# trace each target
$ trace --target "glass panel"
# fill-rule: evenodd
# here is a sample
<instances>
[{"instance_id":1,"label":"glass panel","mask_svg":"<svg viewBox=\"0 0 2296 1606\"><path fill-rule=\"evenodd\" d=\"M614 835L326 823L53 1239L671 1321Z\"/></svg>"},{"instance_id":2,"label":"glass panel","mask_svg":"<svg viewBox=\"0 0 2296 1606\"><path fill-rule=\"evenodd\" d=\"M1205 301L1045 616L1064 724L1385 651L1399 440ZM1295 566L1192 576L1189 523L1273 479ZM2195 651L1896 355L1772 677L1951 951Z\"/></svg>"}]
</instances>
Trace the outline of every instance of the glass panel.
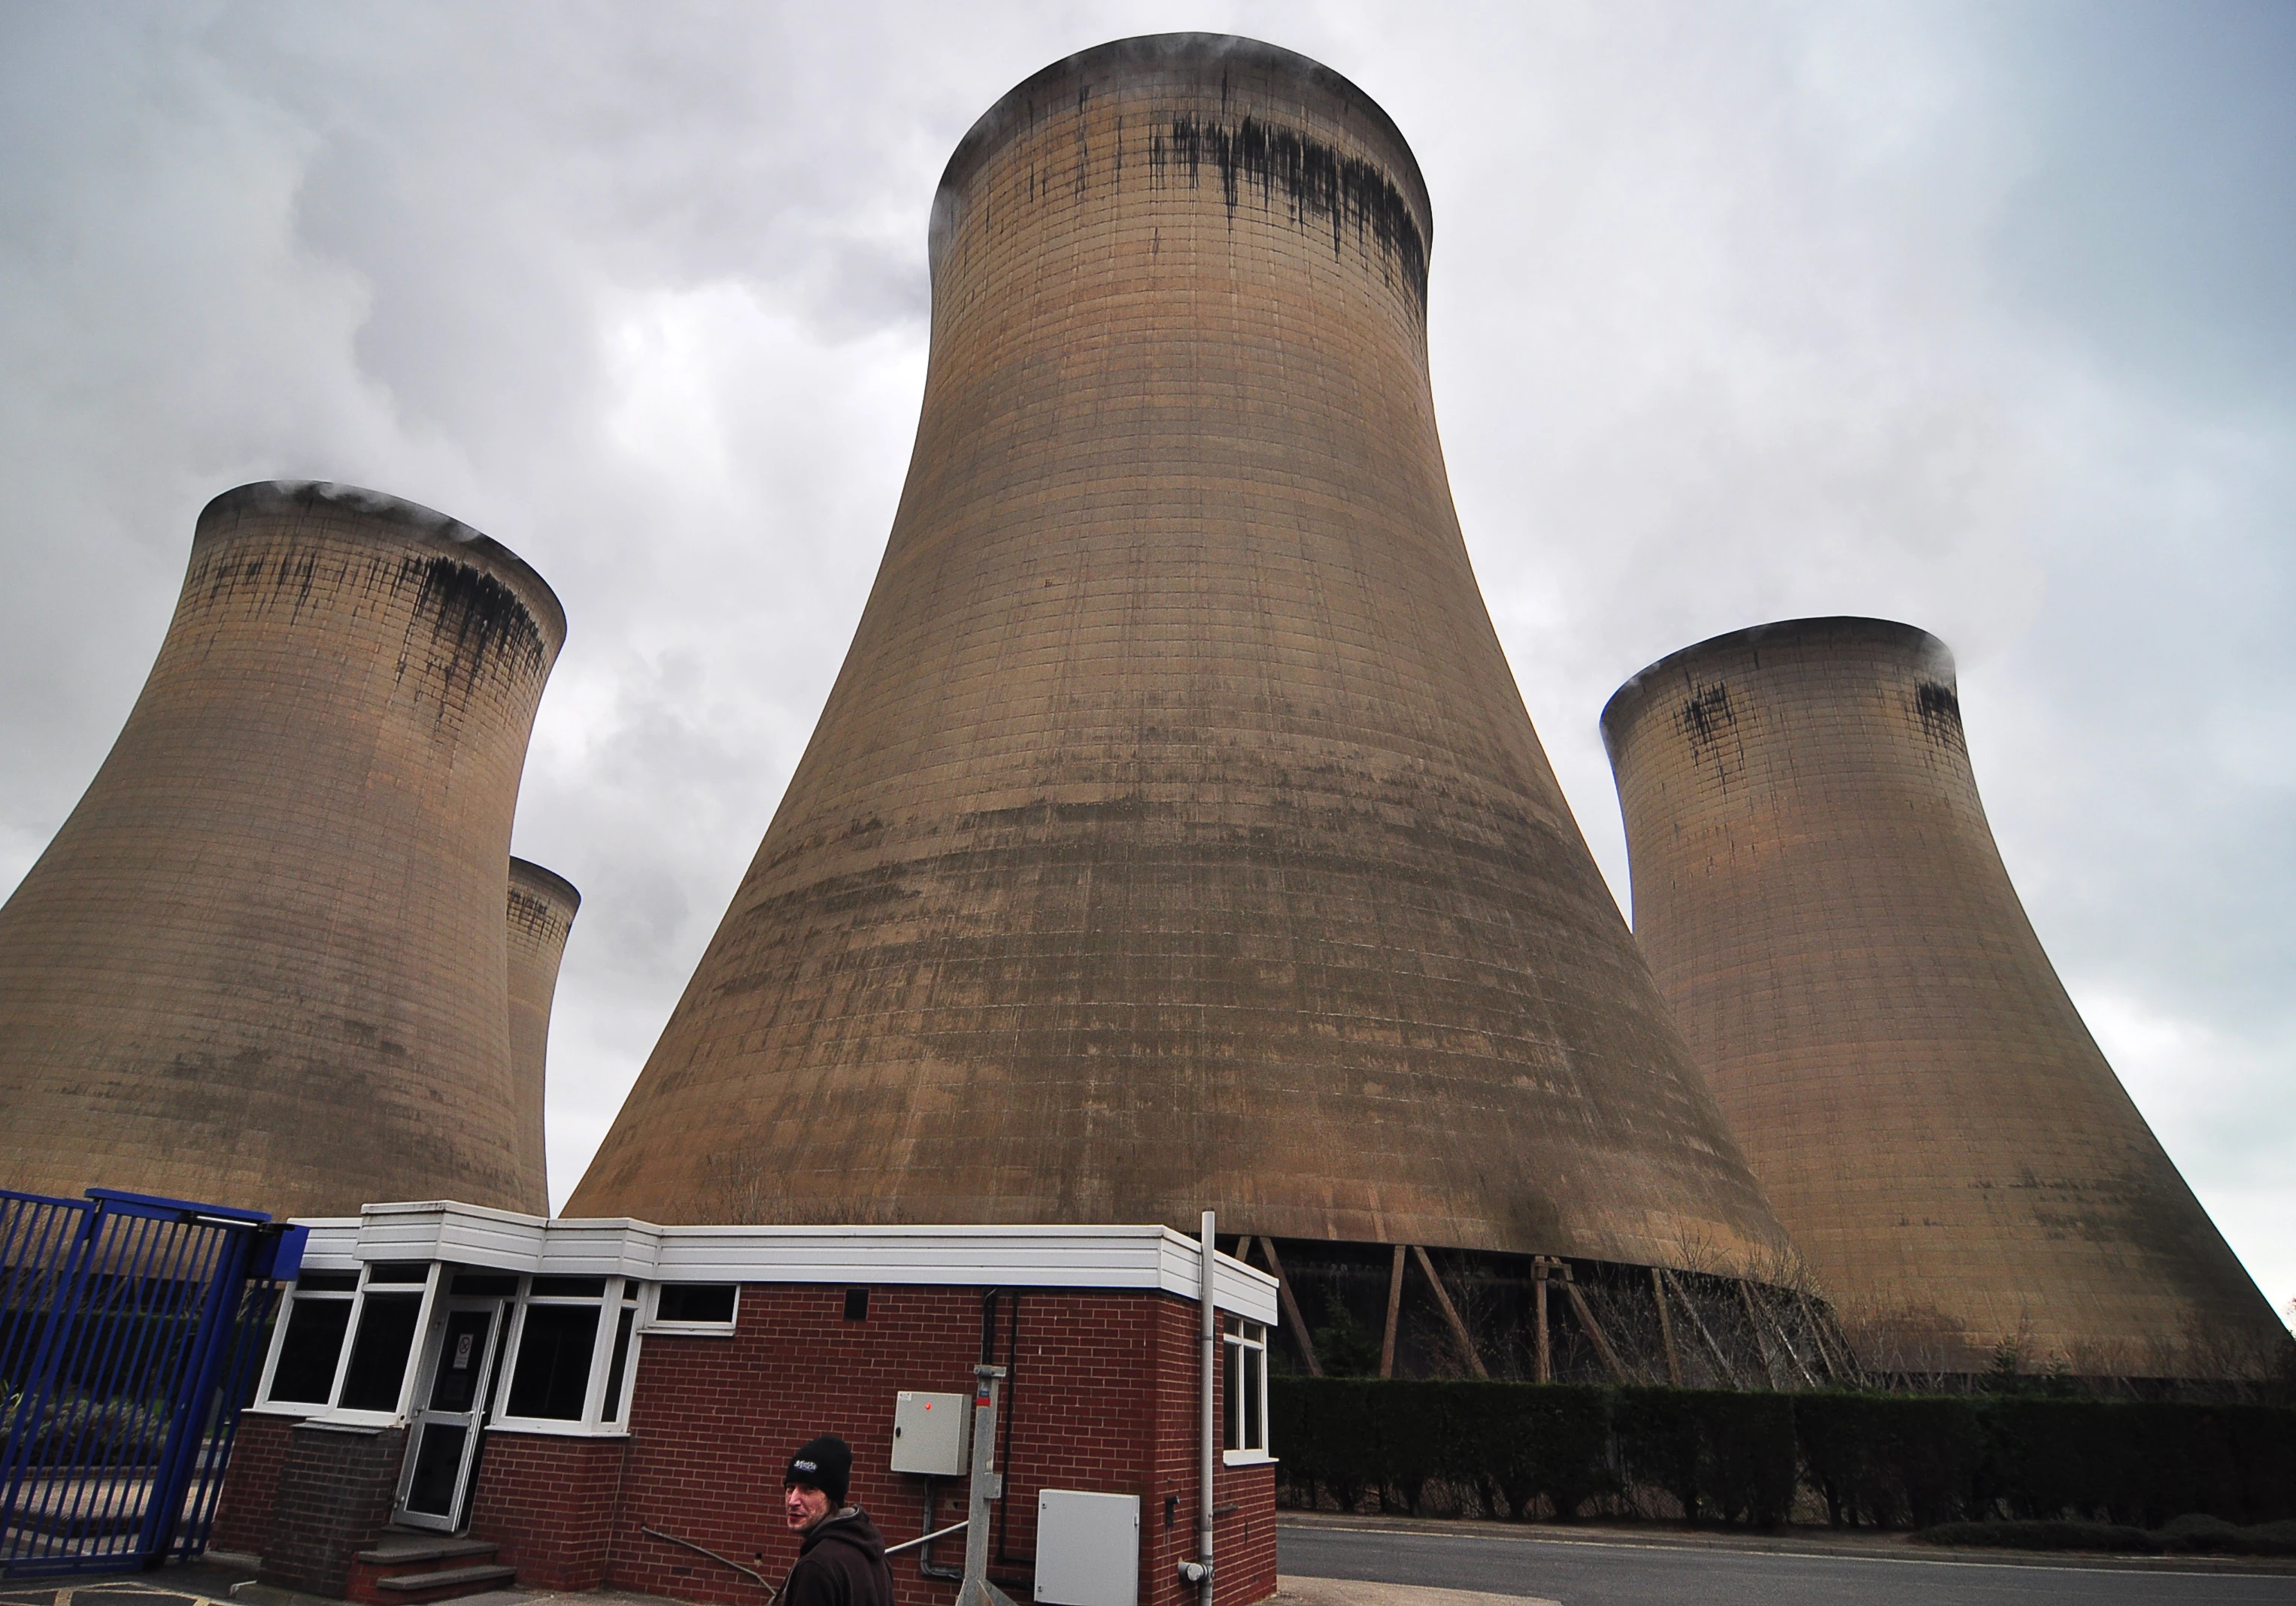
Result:
<instances>
[{"instance_id":1,"label":"glass panel","mask_svg":"<svg viewBox=\"0 0 2296 1606\"><path fill-rule=\"evenodd\" d=\"M452 1282L450 1292L461 1296L513 1296L517 1293L518 1277L513 1274L465 1272L456 1274Z\"/></svg>"},{"instance_id":2,"label":"glass panel","mask_svg":"<svg viewBox=\"0 0 2296 1606\"><path fill-rule=\"evenodd\" d=\"M634 1309L623 1309L619 1318L602 1408L602 1420L609 1422L619 1421L622 1415L621 1395L636 1314Z\"/></svg>"},{"instance_id":3,"label":"glass panel","mask_svg":"<svg viewBox=\"0 0 2296 1606\"><path fill-rule=\"evenodd\" d=\"M448 1317L431 1389L429 1409L461 1413L472 1410L494 1315L491 1310L454 1311Z\"/></svg>"},{"instance_id":4,"label":"glass panel","mask_svg":"<svg viewBox=\"0 0 2296 1606\"><path fill-rule=\"evenodd\" d=\"M736 1287L731 1284L666 1284L660 1289L656 1320L666 1323L730 1323L734 1319Z\"/></svg>"},{"instance_id":5,"label":"glass panel","mask_svg":"<svg viewBox=\"0 0 2296 1606\"><path fill-rule=\"evenodd\" d=\"M270 1398L279 1403L326 1404L352 1309L351 1299L298 1298L292 1301L288 1329L274 1375Z\"/></svg>"},{"instance_id":6,"label":"glass panel","mask_svg":"<svg viewBox=\"0 0 2296 1606\"><path fill-rule=\"evenodd\" d=\"M470 1430L461 1423L424 1423L406 1502L406 1510L444 1518L452 1518L464 1444Z\"/></svg>"},{"instance_id":7,"label":"glass panel","mask_svg":"<svg viewBox=\"0 0 2296 1606\"><path fill-rule=\"evenodd\" d=\"M340 1405L345 1410L396 1411L414 1335L421 1303L419 1294L367 1294L346 1373Z\"/></svg>"},{"instance_id":8,"label":"glass panel","mask_svg":"<svg viewBox=\"0 0 2296 1606\"><path fill-rule=\"evenodd\" d=\"M356 1291L358 1274L355 1272L305 1271L299 1275L294 1290L299 1293L328 1291L350 1292Z\"/></svg>"},{"instance_id":9,"label":"glass panel","mask_svg":"<svg viewBox=\"0 0 2296 1606\"><path fill-rule=\"evenodd\" d=\"M1234 1343L1223 1343L1222 1374L1224 1437L1224 1448L1233 1450L1242 1449L1240 1430L1240 1411L1242 1389L1240 1377L1242 1353Z\"/></svg>"},{"instance_id":10,"label":"glass panel","mask_svg":"<svg viewBox=\"0 0 2296 1606\"><path fill-rule=\"evenodd\" d=\"M1254 1348L1236 1351L1243 1376L1243 1396L1242 1405L1242 1447L1250 1450L1264 1450L1262 1401L1266 1353L1264 1349Z\"/></svg>"},{"instance_id":11,"label":"glass panel","mask_svg":"<svg viewBox=\"0 0 2296 1606\"><path fill-rule=\"evenodd\" d=\"M531 1294L537 1297L602 1297L605 1291L605 1279L601 1277L537 1276L532 1279Z\"/></svg>"},{"instance_id":12,"label":"glass panel","mask_svg":"<svg viewBox=\"0 0 2296 1606\"><path fill-rule=\"evenodd\" d=\"M367 1280L370 1284L381 1283L401 1284L423 1282L428 1277L430 1262L372 1263L368 1267Z\"/></svg>"},{"instance_id":13,"label":"glass panel","mask_svg":"<svg viewBox=\"0 0 2296 1606\"><path fill-rule=\"evenodd\" d=\"M594 1306L529 1306L527 1311L506 1413L511 1416L562 1420L580 1420L599 1322L599 1308Z\"/></svg>"}]
</instances>

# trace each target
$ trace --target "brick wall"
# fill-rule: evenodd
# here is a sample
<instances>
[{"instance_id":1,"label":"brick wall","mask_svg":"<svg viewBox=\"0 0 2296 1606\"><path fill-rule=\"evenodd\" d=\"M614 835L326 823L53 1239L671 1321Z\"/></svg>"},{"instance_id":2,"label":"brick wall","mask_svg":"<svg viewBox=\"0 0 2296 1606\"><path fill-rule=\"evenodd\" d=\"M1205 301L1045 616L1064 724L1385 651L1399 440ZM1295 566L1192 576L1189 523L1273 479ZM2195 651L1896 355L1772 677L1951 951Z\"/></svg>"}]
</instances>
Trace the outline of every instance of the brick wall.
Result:
<instances>
[{"instance_id":1,"label":"brick wall","mask_svg":"<svg viewBox=\"0 0 2296 1606\"><path fill-rule=\"evenodd\" d=\"M347 1588L352 1557L386 1528L406 1443L406 1430L332 1427L299 1422L290 1430L288 1446L279 1471L259 1575L264 1584L338 1598Z\"/></svg>"},{"instance_id":2,"label":"brick wall","mask_svg":"<svg viewBox=\"0 0 2296 1606\"><path fill-rule=\"evenodd\" d=\"M716 1561L642 1534L651 1526L708 1546L779 1582L797 1552L780 1512L781 1478L789 1452L815 1432L837 1431L855 1446L852 1493L892 1543L923 1532L923 1479L889 1472L895 1395L903 1389L968 1393L980 1350L983 1290L875 1287L865 1322L845 1322L843 1285L745 1287L737 1330L730 1338L650 1334L644 1342L627 1441L490 1435L477 1494L472 1534L502 1544L523 1586L563 1588L599 1584L729 1606L759 1606L765 1590ZM1169 1296L1144 1292L1025 1291L1019 1295L1017 1340L1010 1292L999 1306L996 1358L1013 1364L1005 1499L995 1508L991 1573L1017 1601L1031 1598L1037 1491L1047 1487L1136 1494L1143 1500L1143 1606L1193 1606L1193 1590L1177 1580L1177 1562L1195 1552L1197 1404L1195 1307ZM1275 1589L1273 1467L1223 1469L1217 1487L1218 1520L1218 1606L1244 1606ZM914 1553L894 1560L898 1606L950 1606L955 1585L921 1577ZM939 1487L939 1522L962 1518L966 1483L958 1478ZM955 1564L963 1547L954 1541L937 1547L937 1561Z\"/></svg>"},{"instance_id":3,"label":"brick wall","mask_svg":"<svg viewBox=\"0 0 2296 1606\"><path fill-rule=\"evenodd\" d=\"M498 1544L500 1561L516 1567L521 1587L574 1591L596 1589L605 1582L612 1519L632 1443L628 1438L585 1438L491 1431L486 1436L471 1510L470 1536Z\"/></svg>"},{"instance_id":4,"label":"brick wall","mask_svg":"<svg viewBox=\"0 0 2296 1606\"><path fill-rule=\"evenodd\" d=\"M260 1555L269 1540L275 1500L294 1426L300 1418L246 1411L239 1418L209 1541L209 1549Z\"/></svg>"}]
</instances>

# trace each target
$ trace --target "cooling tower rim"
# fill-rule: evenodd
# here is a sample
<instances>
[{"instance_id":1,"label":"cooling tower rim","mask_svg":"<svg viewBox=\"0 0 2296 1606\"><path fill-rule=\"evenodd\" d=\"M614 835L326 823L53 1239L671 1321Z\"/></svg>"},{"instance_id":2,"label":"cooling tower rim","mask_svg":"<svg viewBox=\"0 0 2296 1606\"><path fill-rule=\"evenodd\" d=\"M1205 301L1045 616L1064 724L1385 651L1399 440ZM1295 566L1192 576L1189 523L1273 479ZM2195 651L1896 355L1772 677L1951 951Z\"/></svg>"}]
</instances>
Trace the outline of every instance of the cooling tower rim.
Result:
<instances>
[{"instance_id":1,"label":"cooling tower rim","mask_svg":"<svg viewBox=\"0 0 2296 1606\"><path fill-rule=\"evenodd\" d=\"M563 902L570 914L578 911L582 900L580 891L562 875L537 864L513 855L509 859L510 880L514 884L523 884Z\"/></svg>"},{"instance_id":2,"label":"cooling tower rim","mask_svg":"<svg viewBox=\"0 0 2296 1606\"><path fill-rule=\"evenodd\" d=\"M1403 170L1395 176L1407 182L1409 201L1417 212L1423 243L1430 257L1432 250L1431 201L1414 152L1394 120L1380 104L1352 80L1306 55L1248 37L1201 32L1175 32L1124 37L1079 51L1044 67L1010 89L975 121L954 151L937 188L936 220L942 211L938 197L962 186L988 153L1030 119L1032 96L1064 76L1134 63L1162 64L1200 51L1206 61L1226 59L1293 72L1316 86L1362 108L1369 122L1393 144Z\"/></svg>"},{"instance_id":3,"label":"cooling tower rim","mask_svg":"<svg viewBox=\"0 0 2296 1606\"><path fill-rule=\"evenodd\" d=\"M1864 616L1818 616L1770 622L1718 635L1671 652L1628 677L1606 702L1599 721L1606 749L1615 767L1626 727L1668 676L1690 670L1702 660L1734 653L1764 643L1795 643L1823 637L1845 637L1897 648L1923 661L1929 674L1950 685L1955 676L1954 659L1945 642L1924 629L1902 622Z\"/></svg>"},{"instance_id":4,"label":"cooling tower rim","mask_svg":"<svg viewBox=\"0 0 2296 1606\"><path fill-rule=\"evenodd\" d=\"M528 562L505 545L452 516L409 500L357 486L327 481L283 479L250 482L218 494L203 507L194 526L193 548L220 534L230 514L304 512L321 504L334 504L406 532L422 541L447 546L458 557L496 573L519 594L545 635L552 657L564 643L567 628L566 612L552 587Z\"/></svg>"}]
</instances>

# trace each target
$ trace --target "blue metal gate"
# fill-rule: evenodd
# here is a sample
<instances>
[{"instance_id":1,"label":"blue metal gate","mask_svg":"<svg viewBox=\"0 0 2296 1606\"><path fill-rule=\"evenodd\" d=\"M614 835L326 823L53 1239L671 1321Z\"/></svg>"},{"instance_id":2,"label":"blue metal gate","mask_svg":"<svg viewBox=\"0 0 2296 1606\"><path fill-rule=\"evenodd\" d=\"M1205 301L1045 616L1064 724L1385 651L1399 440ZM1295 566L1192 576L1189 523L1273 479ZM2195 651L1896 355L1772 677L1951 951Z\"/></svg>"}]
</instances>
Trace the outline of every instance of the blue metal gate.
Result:
<instances>
[{"instance_id":1,"label":"blue metal gate","mask_svg":"<svg viewBox=\"0 0 2296 1606\"><path fill-rule=\"evenodd\" d=\"M268 1215L93 1188L82 1201L0 1191L0 1399L7 1438L0 1456L0 1576L127 1570L203 1551L240 1411L253 1384L279 1283L296 1275L307 1230L271 1224Z\"/></svg>"}]
</instances>

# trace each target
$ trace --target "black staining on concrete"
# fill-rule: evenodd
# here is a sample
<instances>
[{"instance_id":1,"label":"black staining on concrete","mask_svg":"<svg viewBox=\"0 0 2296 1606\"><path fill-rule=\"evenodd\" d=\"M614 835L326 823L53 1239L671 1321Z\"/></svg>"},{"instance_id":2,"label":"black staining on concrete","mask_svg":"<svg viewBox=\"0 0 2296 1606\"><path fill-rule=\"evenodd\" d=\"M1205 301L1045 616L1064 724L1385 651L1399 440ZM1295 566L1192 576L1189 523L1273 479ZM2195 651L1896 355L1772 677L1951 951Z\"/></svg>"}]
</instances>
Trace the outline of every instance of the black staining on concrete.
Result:
<instances>
[{"instance_id":1,"label":"black staining on concrete","mask_svg":"<svg viewBox=\"0 0 2296 1606\"><path fill-rule=\"evenodd\" d=\"M1915 710L1926 735L1938 745L1965 753L1965 740L1956 692L1951 685L1927 681L1917 687L1915 699Z\"/></svg>"},{"instance_id":2,"label":"black staining on concrete","mask_svg":"<svg viewBox=\"0 0 2296 1606\"><path fill-rule=\"evenodd\" d=\"M1384 274L1402 277L1423 315L1427 292L1427 244L1416 219L1393 180L1374 163L1343 154L1309 135L1247 116L1234 125L1179 116L1151 139L1151 182L1161 182L1183 167L1191 187L1198 185L1207 164L1218 169L1225 204L1233 216L1247 185L1258 188L1262 209L1271 208L1280 188L1298 227L1328 222L1335 258L1351 231L1360 250L1377 251Z\"/></svg>"},{"instance_id":3,"label":"black staining on concrete","mask_svg":"<svg viewBox=\"0 0 2296 1606\"><path fill-rule=\"evenodd\" d=\"M414 610L415 626L427 619L432 624L434 643L444 651L430 662L445 677L444 697L451 695L458 681L465 692L485 674L490 658L509 676L540 676L547 655L541 633L521 597L495 577L443 554L426 557L411 554L401 560L398 584L419 586Z\"/></svg>"},{"instance_id":4,"label":"black staining on concrete","mask_svg":"<svg viewBox=\"0 0 2296 1606\"><path fill-rule=\"evenodd\" d=\"M1735 727L1736 717L1726 684L1716 683L1697 686L1693 694L1685 701L1677 715L1677 727L1687 736L1694 749L1714 743L1726 727Z\"/></svg>"}]
</instances>

